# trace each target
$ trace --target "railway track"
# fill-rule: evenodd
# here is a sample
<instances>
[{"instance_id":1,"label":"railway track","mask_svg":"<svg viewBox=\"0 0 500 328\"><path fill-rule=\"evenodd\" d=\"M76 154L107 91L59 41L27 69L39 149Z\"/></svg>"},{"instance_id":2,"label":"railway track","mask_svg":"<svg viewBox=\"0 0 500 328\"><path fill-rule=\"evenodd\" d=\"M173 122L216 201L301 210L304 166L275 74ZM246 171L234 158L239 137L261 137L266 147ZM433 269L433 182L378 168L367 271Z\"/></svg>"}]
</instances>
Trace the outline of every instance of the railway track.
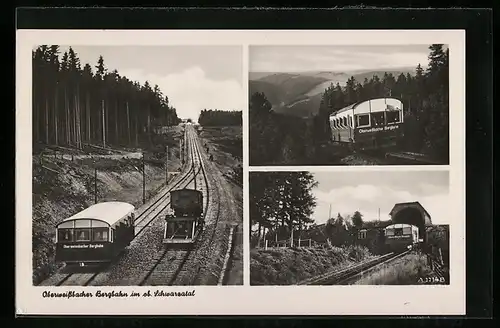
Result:
<instances>
[{"instance_id":1,"label":"railway track","mask_svg":"<svg viewBox=\"0 0 500 328\"><path fill-rule=\"evenodd\" d=\"M409 251L398 253L389 253L361 263L357 263L338 270L332 271L319 276L313 277L300 282L299 285L345 285L357 280L363 275L380 267L381 265L386 264L409 253Z\"/></svg>"},{"instance_id":2,"label":"railway track","mask_svg":"<svg viewBox=\"0 0 500 328\"><path fill-rule=\"evenodd\" d=\"M186 187L196 179L195 164L196 161L201 162L201 155L197 154L198 158L197 160L196 158L194 150L191 146L191 151L186 162L184 173L176 177L173 184L168 188L167 188L154 198L153 202L140 212L136 217L134 224L136 228L134 239L138 237L150 224L158 218L163 211L167 209L170 204L170 197L169 192L175 189L182 185L181 188ZM40 284L42 286L73 286L77 285L82 286L87 286L104 270L98 266L96 271L90 273L84 272L57 273Z\"/></svg>"},{"instance_id":3,"label":"railway track","mask_svg":"<svg viewBox=\"0 0 500 328\"><path fill-rule=\"evenodd\" d=\"M397 151L375 150L358 150L354 153L361 156L384 165L436 165L443 164L434 160L423 154L403 151Z\"/></svg>"},{"instance_id":4,"label":"railway track","mask_svg":"<svg viewBox=\"0 0 500 328\"><path fill-rule=\"evenodd\" d=\"M188 259L185 264L185 268L179 272L176 280L171 283L174 285L195 285L200 277L201 276L207 274L206 270L209 269L210 261L213 260L211 253L217 231L218 226L221 215L221 202L220 200L221 194L215 183L211 185L216 193L212 192L211 203L212 206L207 207L205 219L205 228L200 235L194 249L188 255ZM200 147L197 140L196 147ZM206 165L202 164L204 171ZM207 186L211 186L206 180ZM215 273L211 272L209 273L213 275ZM207 178L207 174L203 177Z\"/></svg>"},{"instance_id":5,"label":"railway track","mask_svg":"<svg viewBox=\"0 0 500 328\"><path fill-rule=\"evenodd\" d=\"M138 279L138 285L142 286L147 285L151 286L164 285L173 285L176 281L182 271L192 252L192 247L188 250L171 248L163 251L159 257L155 259L153 265L148 269ZM208 177L204 165L202 156L196 136L194 136L190 130L189 142L193 161L193 170L196 170L196 164L198 168L192 183L196 183L196 189L199 185L195 179L201 178L203 180L205 193L204 197L205 201L204 208L204 220L206 220L211 200L210 185L208 182ZM196 238L194 248L206 230L203 230Z\"/></svg>"}]
</instances>

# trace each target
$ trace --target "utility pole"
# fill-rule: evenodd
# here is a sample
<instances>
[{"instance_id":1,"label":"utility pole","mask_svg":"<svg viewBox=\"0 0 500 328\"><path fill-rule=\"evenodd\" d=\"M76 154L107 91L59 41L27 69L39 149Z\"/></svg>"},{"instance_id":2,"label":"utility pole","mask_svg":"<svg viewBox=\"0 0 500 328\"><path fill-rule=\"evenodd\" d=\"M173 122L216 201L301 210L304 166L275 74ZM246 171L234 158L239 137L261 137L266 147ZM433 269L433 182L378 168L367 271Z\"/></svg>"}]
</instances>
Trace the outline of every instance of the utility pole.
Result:
<instances>
[{"instance_id":1,"label":"utility pole","mask_svg":"<svg viewBox=\"0 0 500 328\"><path fill-rule=\"evenodd\" d=\"M144 156L145 156L144 152L142 152L142 165L143 181L143 203L144 205L146 200L145 191L145 160Z\"/></svg>"},{"instance_id":2,"label":"utility pole","mask_svg":"<svg viewBox=\"0 0 500 328\"><path fill-rule=\"evenodd\" d=\"M197 190L197 186L196 175L194 162L193 160L192 167L194 175L194 189Z\"/></svg>"},{"instance_id":3,"label":"utility pole","mask_svg":"<svg viewBox=\"0 0 500 328\"><path fill-rule=\"evenodd\" d=\"M182 164L183 162L183 154L182 143L182 139L179 139L179 157L181 161Z\"/></svg>"},{"instance_id":4,"label":"utility pole","mask_svg":"<svg viewBox=\"0 0 500 328\"><path fill-rule=\"evenodd\" d=\"M165 164L166 178L166 185L168 182L168 163L169 149L167 145L166 147L167 151L166 152L166 160Z\"/></svg>"},{"instance_id":5,"label":"utility pole","mask_svg":"<svg viewBox=\"0 0 500 328\"><path fill-rule=\"evenodd\" d=\"M106 137L105 120L105 114L104 99L101 100L102 114L102 130L103 146L105 149L106 145Z\"/></svg>"},{"instance_id":6,"label":"utility pole","mask_svg":"<svg viewBox=\"0 0 500 328\"><path fill-rule=\"evenodd\" d=\"M95 160L94 163L94 192L95 204L97 204L97 168L95 164Z\"/></svg>"}]
</instances>

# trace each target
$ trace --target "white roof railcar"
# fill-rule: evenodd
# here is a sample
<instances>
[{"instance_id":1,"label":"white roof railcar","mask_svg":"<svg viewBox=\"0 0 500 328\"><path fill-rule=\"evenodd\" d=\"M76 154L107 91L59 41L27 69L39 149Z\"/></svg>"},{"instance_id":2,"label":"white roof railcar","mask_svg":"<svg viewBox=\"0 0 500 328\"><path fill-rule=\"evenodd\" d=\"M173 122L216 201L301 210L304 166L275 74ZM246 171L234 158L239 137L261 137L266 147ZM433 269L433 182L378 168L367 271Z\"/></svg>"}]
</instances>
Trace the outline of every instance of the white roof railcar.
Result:
<instances>
[{"instance_id":1,"label":"white roof railcar","mask_svg":"<svg viewBox=\"0 0 500 328\"><path fill-rule=\"evenodd\" d=\"M398 119L394 123L403 123L403 117L402 113L403 107L403 103L399 100L395 98L376 98L355 103L345 107L331 114L330 119L331 124L335 127L345 127L350 126L351 128L360 127L371 126L371 113L390 112L399 111L400 113ZM359 118L356 121L352 118L355 116ZM366 120L360 117L366 115Z\"/></svg>"},{"instance_id":2,"label":"white roof railcar","mask_svg":"<svg viewBox=\"0 0 500 328\"><path fill-rule=\"evenodd\" d=\"M386 236L390 236L402 234L403 235L408 235L417 233L416 234L417 238L418 236L418 230L419 230L417 226L403 223L396 223L398 224L393 224L388 226L384 229Z\"/></svg>"},{"instance_id":3,"label":"white roof railcar","mask_svg":"<svg viewBox=\"0 0 500 328\"><path fill-rule=\"evenodd\" d=\"M65 219L57 225L57 228L79 228L102 227L109 227L113 228L125 219L129 218L133 219L134 206L125 202L117 202L113 201L111 202L104 202L92 205L70 217Z\"/></svg>"}]
</instances>

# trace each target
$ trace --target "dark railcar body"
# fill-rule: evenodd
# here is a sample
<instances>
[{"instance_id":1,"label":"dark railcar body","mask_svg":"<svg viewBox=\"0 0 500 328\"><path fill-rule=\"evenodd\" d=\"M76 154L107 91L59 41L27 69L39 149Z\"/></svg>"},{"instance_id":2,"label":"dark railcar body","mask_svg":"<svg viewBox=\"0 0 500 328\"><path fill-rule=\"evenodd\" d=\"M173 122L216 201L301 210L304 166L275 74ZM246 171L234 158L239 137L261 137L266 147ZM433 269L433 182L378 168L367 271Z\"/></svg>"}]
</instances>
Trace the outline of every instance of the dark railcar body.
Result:
<instances>
[{"instance_id":1,"label":"dark railcar body","mask_svg":"<svg viewBox=\"0 0 500 328\"><path fill-rule=\"evenodd\" d=\"M201 191L192 189L178 189L170 192L171 200L171 208L174 212L176 216L192 215L197 216L201 215L203 211L203 195Z\"/></svg>"}]
</instances>

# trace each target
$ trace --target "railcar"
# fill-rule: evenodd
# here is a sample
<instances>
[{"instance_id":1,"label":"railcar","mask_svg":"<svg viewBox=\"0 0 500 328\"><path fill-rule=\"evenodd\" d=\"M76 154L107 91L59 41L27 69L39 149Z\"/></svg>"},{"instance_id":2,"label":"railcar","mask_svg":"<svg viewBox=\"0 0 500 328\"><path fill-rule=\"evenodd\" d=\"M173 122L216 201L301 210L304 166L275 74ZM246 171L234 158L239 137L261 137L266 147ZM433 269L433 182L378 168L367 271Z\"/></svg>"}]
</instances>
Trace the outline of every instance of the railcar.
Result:
<instances>
[{"instance_id":1,"label":"railcar","mask_svg":"<svg viewBox=\"0 0 500 328\"><path fill-rule=\"evenodd\" d=\"M201 191L192 189L178 189L170 192L171 202L171 210L174 212L165 216L165 226L164 230L163 243L169 246L178 246L191 247L195 242L199 234L203 229L204 220L203 217L203 195Z\"/></svg>"},{"instance_id":2,"label":"railcar","mask_svg":"<svg viewBox=\"0 0 500 328\"><path fill-rule=\"evenodd\" d=\"M82 266L110 262L126 248L134 238L134 213L135 207L129 203L121 202L102 202L89 207L64 220L56 226L56 251L55 260L58 262L64 262L68 265L78 265Z\"/></svg>"},{"instance_id":3,"label":"railcar","mask_svg":"<svg viewBox=\"0 0 500 328\"><path fill-rule=\"evenodd\" d=\"M352 104L333 113L329 117L331 132L331 138L334 143L348 146L354 149L364 150L396 147L399 141L403 136L403 126L404 122L403 111L403 104L399 99L393 98L376 98Z\"/></svg>"},{"instance_id":4,"label":"railcar","mask_svg":"<svg viewBox=\"0 0 500 328\"><path fill-rule=\"evenodd\" d=\"M421 242L419 235L419 228L413 225L400 223L387 226L384 230L385 240L385 244L388 251L392 251L397 252L403 251L414 248L416 246Z\"/></svg>"}]
</instances>

